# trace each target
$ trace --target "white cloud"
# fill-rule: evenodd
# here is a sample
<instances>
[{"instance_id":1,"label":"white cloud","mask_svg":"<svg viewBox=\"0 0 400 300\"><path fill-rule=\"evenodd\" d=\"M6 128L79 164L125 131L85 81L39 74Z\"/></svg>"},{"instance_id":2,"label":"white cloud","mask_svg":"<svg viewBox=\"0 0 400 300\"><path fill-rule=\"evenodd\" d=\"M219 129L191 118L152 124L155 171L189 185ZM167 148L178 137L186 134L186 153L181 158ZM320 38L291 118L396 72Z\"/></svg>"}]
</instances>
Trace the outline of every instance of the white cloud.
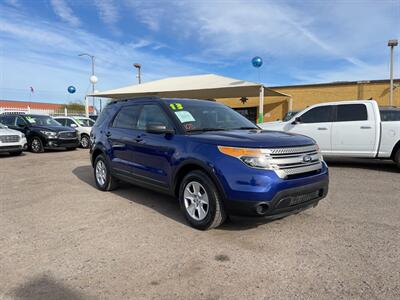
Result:
<instances>
[{"instance_id":1,"label":"white cloud","mask_svg":"<svg viewBox=\"0 0 400 300\"><path fill-rule=\"evenodd\" d=\"M203 73L202 71L188 64L152 52L152 48L160 47L160 43L152 41L143 37L132 41L117 42L97 36L82 29L78 29L29 18L25 14L11 10L0 17L0 38L2 42L0 46L1 58L3 62L1 68L0 97L10 98L12 93L1 86L8 89L23 90L28 86L34 86L38 97L41 91L47 90L47 94L42 94L44 99L52 100L65 98L67 85L74 84L78 90L75 95L82 98L89 86L90 60L85 57L78 57L79 53L87 52L96 56L96 74L99 79L97 90L104 90L136 83L135 72L132 64L137 62L142 64L143 80L147 81L165 77L186 74ZM47 99L50 93L54 99ZM48 90L53 89L52 94Z\"/></svg>"},{"instance_id":2,"label":"white cloud","mask_svg":"<svg viewBox=\"0 0 400 300\"><path fill-rule=\"evenodd\" d=\"M99 16L104 23L109 25L113 25L118 22L119 15L117 6L114 0L94 0L94 4L98 10Z\"/></svg>"},{"instance_id":3,"label":"white cloud","mask_svg":"<svg viewBox=\"0 0 400 300\"><path fill-rule=\"evenodd\" d=\"M72 26L76 27L80 25L82 23L81 22L77 16L73 13L73 11L69 5L63 0L50 0L51 5L54 12L57 15L64 21Z\"/></svg>"}]
</instances>

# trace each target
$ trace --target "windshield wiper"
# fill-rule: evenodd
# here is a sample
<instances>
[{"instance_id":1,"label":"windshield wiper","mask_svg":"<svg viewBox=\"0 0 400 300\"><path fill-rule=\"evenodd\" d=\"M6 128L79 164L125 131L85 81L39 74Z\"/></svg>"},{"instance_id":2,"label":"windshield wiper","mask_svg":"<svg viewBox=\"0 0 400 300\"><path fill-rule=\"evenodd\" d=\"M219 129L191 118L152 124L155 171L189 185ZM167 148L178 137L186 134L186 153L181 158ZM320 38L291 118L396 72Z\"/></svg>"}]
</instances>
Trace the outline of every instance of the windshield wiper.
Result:
<instances>
[{"instance_id":1,"label":"windshield wiper","mask_svg":"<svg viewBox=\"0 0 400 300\"><path fill-rule=\"evenodd\" d=\"M187 130L187 132L199 132L214 131L224 131L227 129L217 128L198 128L200 129L195 129Z\"/></svg>"},{"instance_id":2,"label":"windshield wiper","mask_svg":"<svg viewBox=\"0 0 400 300\"><path fill-rule=\"evenodd\" d=\"M257 130L260 128L256 127L241 127L237 128L233 128L232 130L252 130L253 129Z\"/></svg>"}]
</instances>

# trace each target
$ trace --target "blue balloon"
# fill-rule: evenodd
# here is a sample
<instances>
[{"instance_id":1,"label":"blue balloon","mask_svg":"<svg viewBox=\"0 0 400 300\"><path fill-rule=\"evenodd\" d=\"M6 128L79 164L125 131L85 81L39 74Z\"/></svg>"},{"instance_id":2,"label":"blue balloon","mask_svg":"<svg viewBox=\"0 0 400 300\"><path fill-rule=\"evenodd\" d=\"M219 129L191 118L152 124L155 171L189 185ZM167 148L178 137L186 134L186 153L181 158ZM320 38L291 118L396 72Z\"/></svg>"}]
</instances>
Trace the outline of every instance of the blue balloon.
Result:
<instances>
[{"instance_id":1,"label":"blue balloon","mask_svg":"<svg viewBox=\"0 0 400 300\"><path fill-rule=\"evenodd\" d=\"M253 67L258 68L260 68L262 66L263 62L262 58L258 56L257 56L253 58L251 62L252 62Z\"/></svg>"},{"instance_id":2,"label":"blue balloon","mask_svg":"<svg viewBox=\"0 0 400 300\"><path fill-rule=\"evenodd\" d=\"M76 92L76 88L73 86L69 86L68 89L67 89L70 94L72 94Z\"/></svg>"}]
</instances>

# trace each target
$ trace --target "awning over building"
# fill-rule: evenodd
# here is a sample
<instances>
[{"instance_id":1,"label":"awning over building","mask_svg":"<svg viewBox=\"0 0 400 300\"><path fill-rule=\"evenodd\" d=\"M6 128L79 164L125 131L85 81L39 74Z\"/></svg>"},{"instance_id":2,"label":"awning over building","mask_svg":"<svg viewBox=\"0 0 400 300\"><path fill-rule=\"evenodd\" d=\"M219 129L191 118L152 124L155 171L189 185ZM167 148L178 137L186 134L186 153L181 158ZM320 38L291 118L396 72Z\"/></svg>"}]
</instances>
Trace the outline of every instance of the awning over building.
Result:
<instances>
[{"instance_id":1,"label":"awning over building","mask_svg":"<svg viewBox=\"0 0 400 300\"><path fill-rule=\"evenodd\" d=\"M87 95L90 96L103 97L117 99L125 99L131 97L150 96L154 96L170 98L181 98L204 99L223 98L243 96L251 97L252 96L259 96L262 84L211 74L200 75L173 77L163 79L135 85L125 87ZM288 96L278 92L264 87L264 96Z\"/></svg>"}]
</instances>

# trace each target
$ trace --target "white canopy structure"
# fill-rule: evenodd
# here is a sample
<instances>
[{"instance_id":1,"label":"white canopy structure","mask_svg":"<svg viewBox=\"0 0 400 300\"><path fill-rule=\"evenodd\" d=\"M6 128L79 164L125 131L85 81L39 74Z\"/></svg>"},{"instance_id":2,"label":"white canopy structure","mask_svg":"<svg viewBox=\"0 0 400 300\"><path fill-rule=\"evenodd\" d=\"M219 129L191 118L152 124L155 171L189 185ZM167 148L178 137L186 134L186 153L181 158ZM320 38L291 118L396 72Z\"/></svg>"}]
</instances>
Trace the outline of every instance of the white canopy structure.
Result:
<instances>
[{"instance_id":1,"label":"white canopy structure","mask_svg":"<svg viewBox=\"0 0 400 300\"><path fill-rule=\"evenodd\" d=\"M267 88L265 88L262 84L211 74L200 75L173 77L158 80L97 93L87 95L89 96L102 97L117 99L125 99L134 97L149 96L155 96L169 98L181 98L204 99L225 98L243 96L250 97L255 96L259 96L260 102L259 111L259 115L263 117L263 108L264 96L289 96Z\"/></svg>"}]
</instances>

